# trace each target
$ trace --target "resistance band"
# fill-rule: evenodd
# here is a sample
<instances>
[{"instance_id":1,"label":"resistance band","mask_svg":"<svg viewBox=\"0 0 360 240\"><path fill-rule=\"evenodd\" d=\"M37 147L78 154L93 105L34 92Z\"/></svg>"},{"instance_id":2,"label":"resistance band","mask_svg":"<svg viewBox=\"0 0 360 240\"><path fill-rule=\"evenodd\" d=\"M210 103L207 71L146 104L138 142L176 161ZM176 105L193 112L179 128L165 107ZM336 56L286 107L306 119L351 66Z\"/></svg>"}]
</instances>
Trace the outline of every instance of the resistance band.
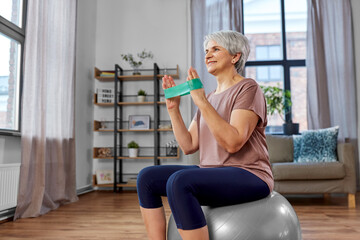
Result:
<instances>
[{"instance_id":1,"label":"resistance band","mask_svg":"<svg viewBox=\"0 0 360 240\"><path fill-rule=\"evenodd\" d=\"M203 88L203 84L201 82L199 78L196 78L185 82L181 84L164 90L165 96L166 99L171 98L178 96L183 96L191 93L190 92L190 91L198 89Z\"/></svg>"}]
</instances>

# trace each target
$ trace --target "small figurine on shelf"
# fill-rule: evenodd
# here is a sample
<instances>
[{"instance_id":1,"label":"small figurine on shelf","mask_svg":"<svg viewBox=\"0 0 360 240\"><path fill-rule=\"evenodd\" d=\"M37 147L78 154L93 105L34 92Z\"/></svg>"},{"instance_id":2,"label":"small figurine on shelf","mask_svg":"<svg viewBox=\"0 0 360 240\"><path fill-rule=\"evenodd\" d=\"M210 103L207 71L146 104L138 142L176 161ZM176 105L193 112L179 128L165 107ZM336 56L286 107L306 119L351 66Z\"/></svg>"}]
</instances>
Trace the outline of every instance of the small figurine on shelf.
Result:
<instances>
[{"instance_id":1,"label":"small figurine on shelf","mask_svg":"<svg viewBox=\"0 0 360 240\"><path fill-rule=\"evenodd\" d=\"M169 142L166 145L166 156L177 156L178 149L178 145L176 140L173 140Z\"/></svg>"},{"instance_id":2,"label":"small figurine on shelf","mask_svg":"<svg viewBox=\"0 0 360 240\"><path fill-rule=\"evenodd\" d=\"M140 89L138 92L138 97L137 95L138 101L139 102L145 102L146 96L147 94L145 90Z\"/></svg>"},{"instance_id":3,"label":"small figurine on shelf","mask_svg":"<svg viewBox=\"0 0 360 240\"><path fill-rule=\"evenodd\" d=\"M148 52L147 53L145 49L142 52L137 54L137 57L141 60L137 61L135 60L133 54L121 54L122 59L129 63L130 65L133 69L134 70L133 75L141 75L139 69L142 65L144 60L148 58L151 59L153 58L153 53L150 51Z\"/></svg>"},{"instance_id":4,"label":"small figurine on shelf","mask_svg":"<svg viewBox=\"0 0 360 240\"><path fill-rule=\"evenodd\" d=\"M166 123L162 124L159 124L159 129L166 130L171 130L172 128L172 127L171 123Z\"/></svg>"},{"instance_id":5,"label":"small figurine on shelf","mask_svg":"<svg viewBox=\"0 0 360 240\"><path fill-rule=\"evenodd\" d=\"M112 153L110 148L99 148L98 151L98 157L102 158L105 157L112 157Z\"/></svg>"},{"instance_id":6,"label":"small figurine on shelf","mask_svg":"<svg viewBox=\"0 0 360 240\"><path fill-rule=\"evenodd\" d=\"M108 126L107 127L107 123L105 119L103 117L100 122L100 126L99 130L106 130Z\"/></svg>"},{"instance_id":7,"label":"small figurine on shelf","mask_svg":"<svg viewBox=\"0 0 360 240\"><path fill-rule=\"evenodd\" d=\"M139 147L138 143L134 142L136 141L133 141L129 142L127 146L128 146L129 152L129 157L137 157L138 155Z\"/></svg>"}]
</instances>

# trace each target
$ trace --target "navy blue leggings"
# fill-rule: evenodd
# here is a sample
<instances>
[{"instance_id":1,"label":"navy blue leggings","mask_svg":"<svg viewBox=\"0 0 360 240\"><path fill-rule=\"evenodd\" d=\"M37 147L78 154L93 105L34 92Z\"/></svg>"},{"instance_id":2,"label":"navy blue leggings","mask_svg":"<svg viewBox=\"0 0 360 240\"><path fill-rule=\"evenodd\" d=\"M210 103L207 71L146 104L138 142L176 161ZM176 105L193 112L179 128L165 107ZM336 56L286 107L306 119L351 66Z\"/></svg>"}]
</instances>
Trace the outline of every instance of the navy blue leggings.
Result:
<instances>
[{"instance_id":1,"label":"navy blue leggings","mask_svg":"<svg viewBox=\"0 0 360 240\"><path fill-rule=\"evenodd\" d=\"M196 166L172 165L162 165L160 166L150 166L140 171L137 181L137 187L140 206L144 208L158 208L163 206L161 196L167 196L170 207L175 221L179 229L190 230L200 228L206 225L205 218L200 205L213 207L231 205L257 200L265 197L270 193L267 184L255 175L243 169L233 167L211 168L200 168Z\"/></svg>"}]
</instances>

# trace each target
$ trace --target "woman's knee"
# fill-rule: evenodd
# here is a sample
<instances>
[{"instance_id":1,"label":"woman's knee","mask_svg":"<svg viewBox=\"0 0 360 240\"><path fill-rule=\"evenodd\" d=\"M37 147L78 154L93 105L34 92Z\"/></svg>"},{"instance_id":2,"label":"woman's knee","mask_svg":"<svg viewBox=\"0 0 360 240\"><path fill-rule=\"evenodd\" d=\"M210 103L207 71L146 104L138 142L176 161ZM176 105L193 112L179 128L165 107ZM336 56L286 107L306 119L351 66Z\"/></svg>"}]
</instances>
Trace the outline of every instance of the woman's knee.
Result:
<instances>
[{"instance_id":1,"label":"woman's knee","mask_svg":"<svg viewBox=\"0 0 360 240\"><path fill-rule=\"evenodd\" d=\"M138 188L145 185L150 182L151 179L153 178L155 169L156 166L150 166L142 169L139 173L137 177L137 186Z\"/></svg>"},{"instance_id":2,"label":"woman's knee","mask_svg":"<svg viewBox=\"0 0 360 240\"><path fill-rule=\"evenodd\" d=\"M182 194L186 192L190 189L191 189L191 185L189 182L189 176L186 170L181 170L172 174L169 178L167 182L166 187L167 196L170 198L175 194L175 195Z\"/></svg>"}]
</instances>

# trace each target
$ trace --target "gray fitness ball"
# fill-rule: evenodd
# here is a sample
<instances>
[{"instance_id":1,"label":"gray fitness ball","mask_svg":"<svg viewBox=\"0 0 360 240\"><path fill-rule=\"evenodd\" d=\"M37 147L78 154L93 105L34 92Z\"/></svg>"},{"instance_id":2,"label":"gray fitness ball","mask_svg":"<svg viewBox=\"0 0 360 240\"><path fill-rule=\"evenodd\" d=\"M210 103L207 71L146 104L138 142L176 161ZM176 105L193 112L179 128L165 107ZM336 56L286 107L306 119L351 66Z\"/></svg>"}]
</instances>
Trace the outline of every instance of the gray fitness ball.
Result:
<instances>
[{"instance_id":1,"label":"gray fitness ball","mask_svg":"<svg viewBox=\"0 0 360 240\"><path fill-rule=\"evenodd\" d=\"M202 208L208 225L210 238L212 240L286 240L302 240L300 224L297 216L289 201L277 192L273 192L267 197L257 201L235 205L214 208L206 206ZM168 240L181 240L173 216L171 215L168 226Z\"/></svg>"}]
</instances>

